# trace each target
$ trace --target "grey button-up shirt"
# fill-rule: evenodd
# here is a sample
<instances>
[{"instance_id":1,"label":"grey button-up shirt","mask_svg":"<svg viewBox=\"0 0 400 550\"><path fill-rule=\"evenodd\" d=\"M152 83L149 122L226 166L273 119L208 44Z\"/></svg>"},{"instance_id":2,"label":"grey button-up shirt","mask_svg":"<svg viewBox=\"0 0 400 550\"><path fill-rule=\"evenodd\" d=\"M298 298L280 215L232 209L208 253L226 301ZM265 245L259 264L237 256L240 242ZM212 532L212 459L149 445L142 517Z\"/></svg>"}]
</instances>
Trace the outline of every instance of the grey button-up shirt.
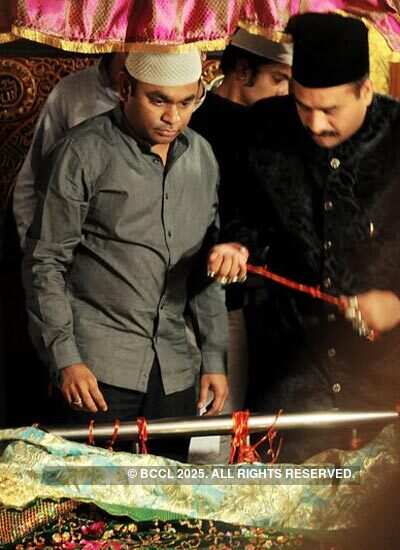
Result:
<instances>
[{"instance_id":1,"label":"grey button-up shirt","mask_svg":"<svg viewBox=\"0 0 400 550\"><path fill-rule=\"evenodd\" d=\"M185 389L194 383L195 369L186 338L184 313L191 312L201 348L203 373L225 373L227 345L227 320L223 291L218 284L206 281L206 251L215 240L217 229L217 201L218 167L209 143L188 128L172 144L166 168L161 159L127 133L125 119L119 107L72 129L47 157L39 183L41 198L28 236L24 268L24 278L32 332L40 334L51 366L56 370L78 362L86 362L100 381L117 386L146 392L149 374L156 354L159 359L164 387L167 394Z\"/></svg>"}]
</instances>

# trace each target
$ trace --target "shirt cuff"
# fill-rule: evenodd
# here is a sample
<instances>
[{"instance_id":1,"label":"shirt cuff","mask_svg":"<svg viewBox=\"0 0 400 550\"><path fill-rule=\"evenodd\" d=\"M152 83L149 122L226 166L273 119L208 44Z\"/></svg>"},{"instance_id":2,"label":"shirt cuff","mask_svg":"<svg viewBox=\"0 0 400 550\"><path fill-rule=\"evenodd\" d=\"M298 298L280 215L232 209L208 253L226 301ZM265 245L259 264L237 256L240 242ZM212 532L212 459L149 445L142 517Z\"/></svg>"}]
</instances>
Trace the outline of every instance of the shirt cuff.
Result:
<instances>
[{"instance_id":1,"label":"shirt cuff","mask_svg":"<svg viewBox=\"0 0 400 550\"><path fill-rule=\"evenodd\" d=\"M71 341L62 341L64 342L54 343L52 346L50 354L51 356L51 362L54 369L59 370L69 366L83 362L80 354L75 342Z\"/></svg>"},{"instance_id":2,"label":"shirt cuff","mask_svg":"<svg viewBox=\"0 0 400 550\"><path fill-rule=\"evenodd\" d=\"M200 371L200 375L207 374L222 374L227 375L227 352L220 353L212 352L202 352L202 363Z\"/></svg>"}]
</instances>

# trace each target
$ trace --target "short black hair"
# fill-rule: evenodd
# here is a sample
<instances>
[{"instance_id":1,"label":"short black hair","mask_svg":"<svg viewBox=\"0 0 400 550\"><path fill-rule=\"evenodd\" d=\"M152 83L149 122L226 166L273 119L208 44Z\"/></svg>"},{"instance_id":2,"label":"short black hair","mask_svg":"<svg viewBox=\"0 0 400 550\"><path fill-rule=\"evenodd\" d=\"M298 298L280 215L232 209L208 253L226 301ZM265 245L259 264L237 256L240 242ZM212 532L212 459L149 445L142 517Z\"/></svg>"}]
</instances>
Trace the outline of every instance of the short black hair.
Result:
<instances>
[{"instance_id":1,"label":"short black hair","mask_svg":"<svg viewBox=\"0 0 400 550\"><path fill-rule=\"evenodd\" d=\"M262 66L276 63L274 61L258 55L233 45L228 45L222 55L220 67L225 76L236 70L239 61L247 61L248 67L252 74L252 80L254 80Z\"/></svg>"}]
</instances>

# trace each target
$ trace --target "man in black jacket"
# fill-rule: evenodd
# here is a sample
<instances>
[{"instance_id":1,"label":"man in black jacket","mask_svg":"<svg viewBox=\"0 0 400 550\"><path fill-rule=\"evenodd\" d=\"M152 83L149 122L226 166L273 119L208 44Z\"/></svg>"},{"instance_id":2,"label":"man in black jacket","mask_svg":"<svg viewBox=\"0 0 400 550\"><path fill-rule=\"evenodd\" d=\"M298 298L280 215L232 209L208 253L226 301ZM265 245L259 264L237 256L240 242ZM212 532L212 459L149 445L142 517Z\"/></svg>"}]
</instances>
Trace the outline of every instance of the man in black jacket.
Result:
<instances>
[{"instance_id":1,"label":"man in black jacket","mask_svg":"<svg viewBox=\"0 0 400 550\"><path fill-rule=\"evenodd\" d=\"M288 43L278 43L257 35L253 35L239 28L223 53L220 66L224 76L221 84L214 87L206 96L201 106L194 112L189 126L203 136L212 146L221 170L220 209L222 220L229 219L231 206L230 191L230 170L232 166L232 156L237 147L238 142L242 140L248 108L257 101L266 98L288 94L292 59L292 45Z\"/></svg>"},{"instance_id":2,"label":"man in black jacket","mask_svg":"<svg viewBox=\"0 0 400 550\"><path fill-rule=\"evenodd\" d=\"M294 39L293 78L293 96L271 99L257 103L251 114L252 133L243 156L239 213L228 235L249 248L252 262L267 264L270 270L303 284L321 287L326 292L343 299L345 311L301 293L267 282L270 298L259 334L267 354L259 357L259 369L253 383L251 407L253 411L271 413L282 409L286 412L393 409L400 394L399 354L400 350L400 217L398 212L400 167L398 149L400 142L400 104L391 98L374 95L370 79L367 29L360 20L333 14L309 13L292 18L288 28ZM327 447L344 448L367 441L376 431L355 426L348 430L317 430L288 432L281 456L281 461L301 461ZM225 244L214 250L209 269L219 276L235 276Z\"/></svg>"}]
</instances>

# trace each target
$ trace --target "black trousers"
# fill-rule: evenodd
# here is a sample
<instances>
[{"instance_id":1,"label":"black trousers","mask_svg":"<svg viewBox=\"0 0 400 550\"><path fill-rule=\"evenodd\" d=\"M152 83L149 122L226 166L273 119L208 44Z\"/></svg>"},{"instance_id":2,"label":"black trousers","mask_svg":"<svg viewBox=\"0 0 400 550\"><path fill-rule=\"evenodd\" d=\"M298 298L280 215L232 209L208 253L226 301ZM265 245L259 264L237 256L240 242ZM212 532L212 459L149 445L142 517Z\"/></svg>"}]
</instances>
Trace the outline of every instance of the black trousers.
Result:
<instances>
[{"instance_id":1,"label":"black trousers","mask_svg":"<svg viewBox=\"0 0 400 550\"><path fill-rule=\"evenodd\" d=\"M138 416L143 416L148 420L152 419L182 416L194 416L196 412L196 400L195 387L193 386L188 389L168 395L164 392L159 364L156 358L153 365L150 375L146 393L113 386L99 382L99 387L108 405L108 410L104 412L91 413L77 410L70 408L59 391L55 396L53 423L70 425L87 424L93 419L97 423L112 423L117 417L121 422L134 421ZM187 463L190 438L174 437L170 437L163 439L148 439L147 444L148 453L169 458ZM133 451L134 442L117 440L113 450ZM94 425L94 436L96 440L96 430Z\"/></svg>"}]
</instances>

